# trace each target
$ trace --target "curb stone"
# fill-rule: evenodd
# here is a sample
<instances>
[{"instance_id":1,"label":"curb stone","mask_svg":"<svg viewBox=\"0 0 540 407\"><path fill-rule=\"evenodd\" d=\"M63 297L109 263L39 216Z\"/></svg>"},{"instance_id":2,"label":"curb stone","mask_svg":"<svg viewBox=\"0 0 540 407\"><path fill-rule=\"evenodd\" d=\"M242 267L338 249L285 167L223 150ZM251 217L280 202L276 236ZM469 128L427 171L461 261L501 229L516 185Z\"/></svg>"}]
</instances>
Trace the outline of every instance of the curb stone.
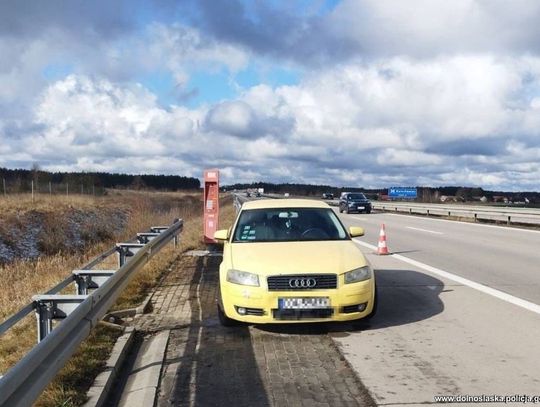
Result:
<instances>
[{"instance_id":1,"label":"curb stone","mask_svg":"<svg viewBox=\"0 0 540 407\"><path fill-rule=\"evenodd\" d=\"M113 384L118 377L123 363L131 347L136 332L133 327L127 327L122 335L117 340L103 370L96 378L87 393L88 401L82 406L87 407L99 407L103 406L107 399L112 388Z\"/></svg>"}]
</instances>

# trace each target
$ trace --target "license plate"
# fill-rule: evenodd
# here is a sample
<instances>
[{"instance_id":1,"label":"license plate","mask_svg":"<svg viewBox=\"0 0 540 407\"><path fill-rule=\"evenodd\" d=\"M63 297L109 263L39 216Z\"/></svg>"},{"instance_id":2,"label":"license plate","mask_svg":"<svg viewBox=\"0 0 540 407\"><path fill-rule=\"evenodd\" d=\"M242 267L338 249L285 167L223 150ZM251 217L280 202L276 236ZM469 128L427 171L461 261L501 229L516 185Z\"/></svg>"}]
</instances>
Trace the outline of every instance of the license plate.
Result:
<instances>
[{"instance_id":1,"label":"license plate","mask_svg":"<svg viewBox=\"0 0 540 407\"><path fill-rule=\"evenodd\" d=\"M279 298L278 303L279 309L315 309L326 308L330 307L330 299L327 297L301 297L299 298Z\"/></svg>"},{"instance_id":2,"label":"license plate","mask_svg":"<svg viewBox=\"0 0 540 407\"><path fill-rule=\"evenodd\" d=\"M366 208L363 206L358 206L357 209L362 210Z\"/></svg>"}]
</instances>

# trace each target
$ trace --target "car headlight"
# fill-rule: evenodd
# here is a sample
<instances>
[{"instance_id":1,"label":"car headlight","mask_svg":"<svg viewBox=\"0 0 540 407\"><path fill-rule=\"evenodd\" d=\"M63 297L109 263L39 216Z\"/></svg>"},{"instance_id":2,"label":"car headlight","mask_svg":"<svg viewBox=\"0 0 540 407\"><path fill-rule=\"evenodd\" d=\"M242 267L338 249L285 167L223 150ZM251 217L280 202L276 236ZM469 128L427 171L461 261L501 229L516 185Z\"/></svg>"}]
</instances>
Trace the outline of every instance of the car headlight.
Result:
<instances>
[{"instance_id":1,"label":"car headlight","mask_svg":"<svg viewBox=\"0 0 540 407\"><path fill-rule=\"evenodd\" d=\"M227 281L235 284L253 286L259 286L259 279L257 274L242 271L238 270L230 269L227 273Z\"/></svg>"},{"instance_id":2,"label":"car headlight","mask_svg":"<svg viewBox=\"0 0 540 407\"><path fill-rule=\"evenodd\" d=\"M371 278L372 274L371 268L368 266L363 266L365 267L358 268L345 273L344 275L344 279L346 284L358 282L367 280Z\"/></svg>"}]
</instances>

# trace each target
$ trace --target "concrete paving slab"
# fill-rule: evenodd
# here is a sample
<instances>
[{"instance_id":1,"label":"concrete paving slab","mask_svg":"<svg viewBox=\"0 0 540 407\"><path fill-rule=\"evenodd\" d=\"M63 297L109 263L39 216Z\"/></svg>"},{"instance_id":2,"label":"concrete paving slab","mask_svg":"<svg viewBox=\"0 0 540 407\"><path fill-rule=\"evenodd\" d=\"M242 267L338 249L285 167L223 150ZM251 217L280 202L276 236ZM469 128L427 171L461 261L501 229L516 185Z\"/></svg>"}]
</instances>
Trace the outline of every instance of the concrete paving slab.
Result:
<instances>
[{"instance_id":1,"label":"concrete paving slab","mask_svg":"<svg viewBox=\"0 0 540 407\"><path fill-rule=\"evenodd\" d=\"M119 406L134 407L139 406L143 407L153 406L155 402L157 387L158 389L163 360L167 345L169 335L169 331L165 330L153 336L145 338L141 346L127 381L120 401Z\"/></svg>"}]
</instances>

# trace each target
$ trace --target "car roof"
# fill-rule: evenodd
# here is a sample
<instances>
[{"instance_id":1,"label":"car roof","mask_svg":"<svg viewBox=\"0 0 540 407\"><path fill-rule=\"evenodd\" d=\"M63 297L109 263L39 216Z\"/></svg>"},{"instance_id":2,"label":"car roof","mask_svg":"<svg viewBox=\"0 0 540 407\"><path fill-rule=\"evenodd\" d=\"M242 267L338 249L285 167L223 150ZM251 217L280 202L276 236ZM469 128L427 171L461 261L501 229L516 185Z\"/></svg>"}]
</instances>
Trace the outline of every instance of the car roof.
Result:
<instances>
[{"instance_id":1,"label":"car roof","mask_svg":"<svg viewBox=\"0 0 540 407\"><path fill-rule=\"evenodd\" d=\"M242 210L256 209L273 208L329 208L329 205L324 202L319 201L315 200L305 199L262 199L264 200L246 201L242 206Z\"/></svg>"}]
</instances>

